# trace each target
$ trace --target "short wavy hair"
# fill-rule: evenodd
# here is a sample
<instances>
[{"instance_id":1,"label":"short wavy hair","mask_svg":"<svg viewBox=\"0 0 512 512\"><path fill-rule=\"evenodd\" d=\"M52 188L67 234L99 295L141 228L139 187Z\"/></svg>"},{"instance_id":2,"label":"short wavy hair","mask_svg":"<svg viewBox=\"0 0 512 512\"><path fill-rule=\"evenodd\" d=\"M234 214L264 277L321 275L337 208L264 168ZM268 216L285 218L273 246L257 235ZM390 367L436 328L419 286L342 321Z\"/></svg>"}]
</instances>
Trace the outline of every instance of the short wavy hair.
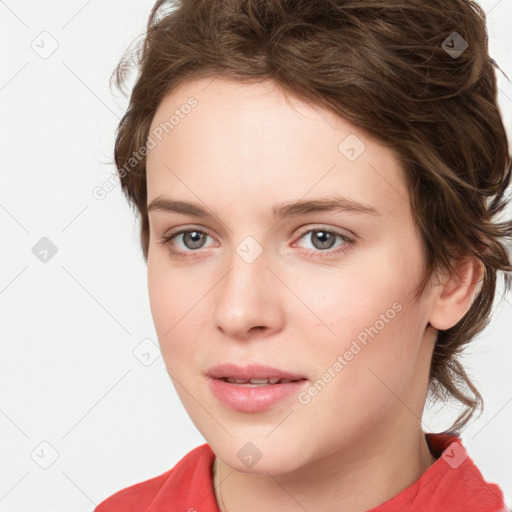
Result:
<instances>
[{"instance_id":1,"label":"short wavy hair","mask_svg":"<svg viewBox=\"0 0 512 512\"><path fill-rule=\"evenodd\" d=\"M458 359L464 347L489 324L499 271L503 272L506 293L510 289L512 268L507 246L512 236L512 220L499 219L509 201L507 193L511 175L511 160L508 142L497 101L496 62L489 56L485 14L476 2L465 0L178 0L174 2L159 1L153 6L143 40L128 48L110 79L122 91L134 66L138 71L127 109L118 126L113 156L123 191L132 207L138 211L142 252L147 263L149 236L146 179L146 146L153 117L163 97L183 83L198 78L219 76L247 83L272 79L283 92L338 114L395 151L404 167L414 220L423 245L425 273L417 292L421 294L433 272L441 270L453 273L461 257L471 255L482 261L484 269L478 292L467 314L453 327L438 333L431 363L429 396L435 400L455 398L464 408L450 429L459 432L478 408L483 409L483 399Z\"/></svg>"}]
</instances>

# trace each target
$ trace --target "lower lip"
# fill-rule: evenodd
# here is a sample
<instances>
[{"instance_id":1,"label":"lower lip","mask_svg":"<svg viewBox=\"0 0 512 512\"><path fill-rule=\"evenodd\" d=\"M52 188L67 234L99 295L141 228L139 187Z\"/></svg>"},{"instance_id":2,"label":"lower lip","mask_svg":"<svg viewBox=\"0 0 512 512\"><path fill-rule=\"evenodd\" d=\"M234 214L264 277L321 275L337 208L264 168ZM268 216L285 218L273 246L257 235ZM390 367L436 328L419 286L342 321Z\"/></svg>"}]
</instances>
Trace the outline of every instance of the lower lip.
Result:
<instances>
[{"instance_id":1,"label":"lower lip","mask_svg":"<svg viewBox=\"0 0 512 512\"><path fill-rule=\"evenodd\" d=\"M233 384L217 378L209 378L209 385L212 392L224 405L233 410L241 412L253 413L262 412L268 410L278 402L299 392L307 381L303 380L286 383L271 384L262 386L248 386Z\"/></svg>"}]
</instances>

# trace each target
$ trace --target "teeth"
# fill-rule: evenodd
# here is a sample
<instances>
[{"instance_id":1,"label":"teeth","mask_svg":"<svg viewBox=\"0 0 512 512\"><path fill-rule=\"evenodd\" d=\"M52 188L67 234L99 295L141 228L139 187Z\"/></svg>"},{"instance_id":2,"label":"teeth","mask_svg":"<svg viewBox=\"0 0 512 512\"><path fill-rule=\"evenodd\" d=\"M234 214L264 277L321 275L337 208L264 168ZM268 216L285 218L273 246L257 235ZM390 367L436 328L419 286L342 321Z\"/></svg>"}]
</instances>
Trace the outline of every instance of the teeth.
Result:
<instances>
[{"instance_id":1,"label":"teeth","mask_svg":"<svg viewBox=\"0 0 512 512\"><path fill-rule=\"evenodd\" d=\"M227 377L225 380L230 383L241 384L265 385L270 384L294 382L292 380L276 378L256 379L241 379L237 378Z\"/></svg>"},{"instance_id":2,"label":"teeth","mask_svg":"<svg viewBox=\"0 0 512 512\"><path fill-rule=\"evenodd\" d=\"M267 384L269 383L269 379L250 379L249 383L250 382L252 384L260 384L262 385Z\"/></svg>"}]
</instances>

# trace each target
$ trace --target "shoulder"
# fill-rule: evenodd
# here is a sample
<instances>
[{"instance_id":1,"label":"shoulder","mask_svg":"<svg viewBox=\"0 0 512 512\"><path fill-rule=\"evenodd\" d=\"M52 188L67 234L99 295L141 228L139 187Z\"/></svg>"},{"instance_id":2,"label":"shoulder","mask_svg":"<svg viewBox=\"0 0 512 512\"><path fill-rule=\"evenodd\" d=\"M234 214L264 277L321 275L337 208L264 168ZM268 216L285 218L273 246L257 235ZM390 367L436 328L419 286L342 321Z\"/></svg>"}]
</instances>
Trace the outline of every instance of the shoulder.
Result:
<instances>
[{"instance_id":1,"label":"shoulder","mask_svg":"<svg viewBox=\"0 0 512 512\"><path fill-rule=\"evenodd\" d=\"M486 481L464 447L461 439L456 433L448 432L426 434L426 440L430 450L436 461L422 474L418 480L394 497L368 512L395 512L399 509L403 512L436 511L465 512L507 512L502 492L498 485Z\"/></svg>"},{"instance_id":2,"label":"shoulder","mask_svg":"<svg viewBox=\"0 0 512 512\"><path fill-rule=\"evenodd\" d=\"M497 484L487 481L475 463L471 458L465 448L460 437L454 433L447 432L440 434L427 434L428 443L433 454L440 457L430 469L429 479L432 479L436 486L435 492L431 493L431 500L439 499L439 505L449 503L453 510L505 511L504 497L502 491ZM430 480L424 482L425 486L429 484Z\"/></svg>"},{"instance_id":3,"label":"shoulder","mask_svg":"<svg viewBox=\"0 0 512 512\"><path fill-rule=\"evenodd\" d=\"M161 501L167 505L176 504L178 500L186 500L188 494L194 494L199 487L207 487L211 484L211 465L215 457L208 444L203 444L190 451L172 468L158 476L135 484L118 491L104 500L95 508L93 512L123 512L144 511L151 505L153 510L158 510L155 506L156 502Z\"/></svg>"},{"instance_id":4,"label":"shoulder","mask_svg":"<svg viewBox=\"0 0 512 512\"><path fill-rule=\"evenodd\" d=\"M94 512L122 512L132 510L145 510L174 471L174 468L158 476L122 489L104 500L95 508Z\"/></svg>"}]
</instances>

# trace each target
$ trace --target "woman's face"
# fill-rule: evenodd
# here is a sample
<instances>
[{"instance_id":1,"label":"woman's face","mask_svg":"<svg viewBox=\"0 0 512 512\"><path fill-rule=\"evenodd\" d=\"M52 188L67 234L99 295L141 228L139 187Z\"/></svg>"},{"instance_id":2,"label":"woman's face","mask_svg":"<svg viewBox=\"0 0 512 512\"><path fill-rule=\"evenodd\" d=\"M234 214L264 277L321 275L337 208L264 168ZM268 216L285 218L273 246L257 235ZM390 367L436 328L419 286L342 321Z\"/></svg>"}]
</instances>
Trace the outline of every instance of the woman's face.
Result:
<instances>
[{"instance_id":1,"label":"woman's face","mask_svg":"<svg viewBox=\"0 0 512 512\"><path fill-rule=\"evenodd\" d=\"M400 167L392 152L340 117L294 99L292 107L271 83L245 84L218 78L190 81L164 98L152 121L147 162L147 183L150 229L148 281L151 310L166 366L187 412L216 454L235 470L254 473L293 471L340 450L347 458L396 429L420 424L434 339L431 327L426 331L433 298L428 290L418 302L413 295L422 275L422 248L413 224L408 194ZM293 383L228 383L220 377L288 378ZM211 369L229 363L241 367L237 369ZM259 373L249 364L274 368ZM170 201L194 204L186 208L173 206Z\"/></svg>"}]
</instances>

